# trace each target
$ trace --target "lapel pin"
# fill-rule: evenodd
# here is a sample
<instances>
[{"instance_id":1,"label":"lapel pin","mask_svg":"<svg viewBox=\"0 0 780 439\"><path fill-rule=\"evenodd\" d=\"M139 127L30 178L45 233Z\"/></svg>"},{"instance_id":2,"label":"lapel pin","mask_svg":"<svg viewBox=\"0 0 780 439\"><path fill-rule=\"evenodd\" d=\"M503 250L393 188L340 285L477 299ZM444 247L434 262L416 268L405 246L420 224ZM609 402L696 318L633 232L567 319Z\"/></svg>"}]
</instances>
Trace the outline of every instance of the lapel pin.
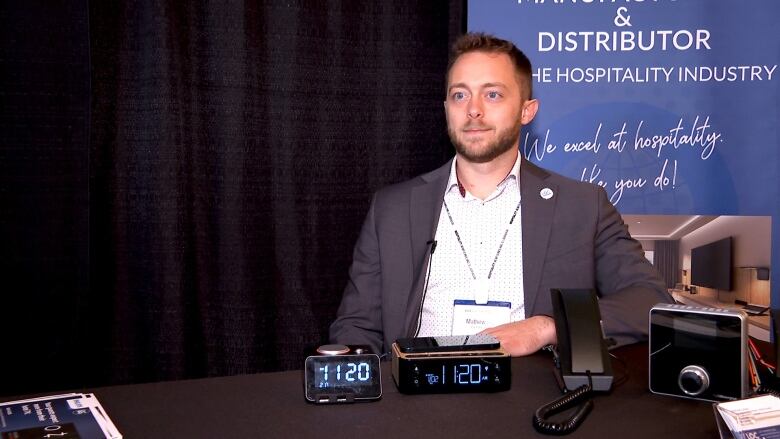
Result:
<instances>
[{"instance_id":1,"label":"lapel pin","mask_svg":"<svg viewBox=\"0 0 780 439\"><path fill-rule=\"evenodd\" d=\"M540 191L540 195L543 199L547 200L553 197L553 191L549 188L545 188Z\"/></svg>"}]
</instances>

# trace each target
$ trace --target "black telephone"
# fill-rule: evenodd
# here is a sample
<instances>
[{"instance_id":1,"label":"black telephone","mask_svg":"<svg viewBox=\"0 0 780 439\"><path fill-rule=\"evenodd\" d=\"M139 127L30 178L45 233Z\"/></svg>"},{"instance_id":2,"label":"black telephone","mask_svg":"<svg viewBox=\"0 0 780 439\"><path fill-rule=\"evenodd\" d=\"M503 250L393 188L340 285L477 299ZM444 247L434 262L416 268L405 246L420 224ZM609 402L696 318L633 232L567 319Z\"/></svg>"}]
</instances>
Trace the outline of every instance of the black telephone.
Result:
<instances>
[{"instance_id":1,"label":"black telephone","mask_svg":"<svg viewBox=\"0 0 780 439\"><path fill-rule=\"evenodd\" d=\"M590 400L593 391L610 391L613 379L611 362L603 335L599 308L595 291L588 289L551 289L551 295L558 345L553 351L556 357L556 364L559 383L565 393L562 397L542 406L537 410L533 419L533 425L540 433L560 435L570 433L576 429L592 409L593 404ZM547 418L582 402L578 409L566 422L552 422Z\"/></svg>"},{"instance_id":2,"label":"black telephone","mask_svg":"<svg viewBox=\"0 0 780 439\"><path fill-rule=\"evenodd\" d=\"M601 318L595 291L586 289L571 289L565 290L553 289L551 292L558 343L559 371L566 388L571 389L590 383L595 391L609 391L613 380L611 362L603 335L601 324Z\"/></svg>"}]
</instances>

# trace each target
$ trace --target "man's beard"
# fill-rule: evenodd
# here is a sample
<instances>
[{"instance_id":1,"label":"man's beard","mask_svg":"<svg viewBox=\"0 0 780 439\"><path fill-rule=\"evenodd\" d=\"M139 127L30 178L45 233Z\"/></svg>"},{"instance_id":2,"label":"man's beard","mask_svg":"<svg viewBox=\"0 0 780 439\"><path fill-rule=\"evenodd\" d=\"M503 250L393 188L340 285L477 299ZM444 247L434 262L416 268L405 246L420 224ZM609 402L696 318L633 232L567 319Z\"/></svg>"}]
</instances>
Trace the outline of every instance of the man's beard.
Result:
<instances>
[{"instance_id":1,"label":"man's beard","mask_svg":"<svg viewBox=\"0 0 780 439\"><path fill-rule=\"evenodd\" d=\"M471 162L476 163L486 163L491 161L508 151L513 147L517 148L520 134L521 127L520 124L499 132L496 140L486 145L478 150L471 148L469 144L463 143L458 139L457 134L451 127L448 127L448 132L450 139L459 155Z\"/></svg>"}]
</instances>

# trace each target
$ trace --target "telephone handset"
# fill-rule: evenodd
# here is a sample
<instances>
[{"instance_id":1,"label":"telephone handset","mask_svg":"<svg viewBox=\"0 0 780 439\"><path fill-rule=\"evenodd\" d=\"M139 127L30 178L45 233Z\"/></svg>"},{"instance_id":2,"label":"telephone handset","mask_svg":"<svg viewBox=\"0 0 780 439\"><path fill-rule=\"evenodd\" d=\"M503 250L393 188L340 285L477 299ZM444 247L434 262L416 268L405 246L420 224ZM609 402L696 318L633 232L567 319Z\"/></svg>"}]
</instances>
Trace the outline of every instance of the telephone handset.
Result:
<instances>
[{"instance_id":1,"label":"telephone handset","mask_svg":"<svg viewBox=\"0 0 780 439\"><path fill-rule=\"evenodd\" d=\"M603 335L599 308L595 291L586 289L571 289L565 290L551 289L558 345L557 349L560 363L559 372L567 389L572 389L589 383L595 391L609 391L613 380L611 362Z\"/></svg>"},{"instance_id":2,"label":"telephone handset","mask_svg":"<svg viewBox=\"0 0 780 439\"><path fill-rule=\"evenodd\" d=\"M558 346L552 350L556 357L557 373L565 393L562 397L540 407L534 415L533 424L538 432L559 435L570 433L578 427L593 407L593 403L590 399L593 391L610 391L613 379L612 368L601 326L601 318L595 291L587 289L552 289L551 294ZM548 421L549 417L572 407L577 404L581 405L568 420L561 422Z\"/></svg>"}]
</instances>

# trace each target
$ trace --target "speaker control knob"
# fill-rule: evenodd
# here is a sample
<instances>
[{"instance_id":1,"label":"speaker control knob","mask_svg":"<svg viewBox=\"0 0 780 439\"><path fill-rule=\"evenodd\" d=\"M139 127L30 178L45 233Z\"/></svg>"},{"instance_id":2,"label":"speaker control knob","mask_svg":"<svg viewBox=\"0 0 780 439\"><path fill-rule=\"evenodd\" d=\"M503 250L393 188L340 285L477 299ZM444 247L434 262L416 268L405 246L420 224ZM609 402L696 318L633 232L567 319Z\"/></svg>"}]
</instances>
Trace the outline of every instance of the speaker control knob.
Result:
<instances>
[{"instance_id":1,"label":"speaker control knob","mask_svg":"<svg viewBox=\"0 0 780 439\"><path fill-rule=\"evenodd\" d=\"M693 396L698 396L708 389L710 382L709 376L705 368L694 365L683 367L678 377L678 384L680 388L686 395Z\"/></svg>"}]
</instances>

